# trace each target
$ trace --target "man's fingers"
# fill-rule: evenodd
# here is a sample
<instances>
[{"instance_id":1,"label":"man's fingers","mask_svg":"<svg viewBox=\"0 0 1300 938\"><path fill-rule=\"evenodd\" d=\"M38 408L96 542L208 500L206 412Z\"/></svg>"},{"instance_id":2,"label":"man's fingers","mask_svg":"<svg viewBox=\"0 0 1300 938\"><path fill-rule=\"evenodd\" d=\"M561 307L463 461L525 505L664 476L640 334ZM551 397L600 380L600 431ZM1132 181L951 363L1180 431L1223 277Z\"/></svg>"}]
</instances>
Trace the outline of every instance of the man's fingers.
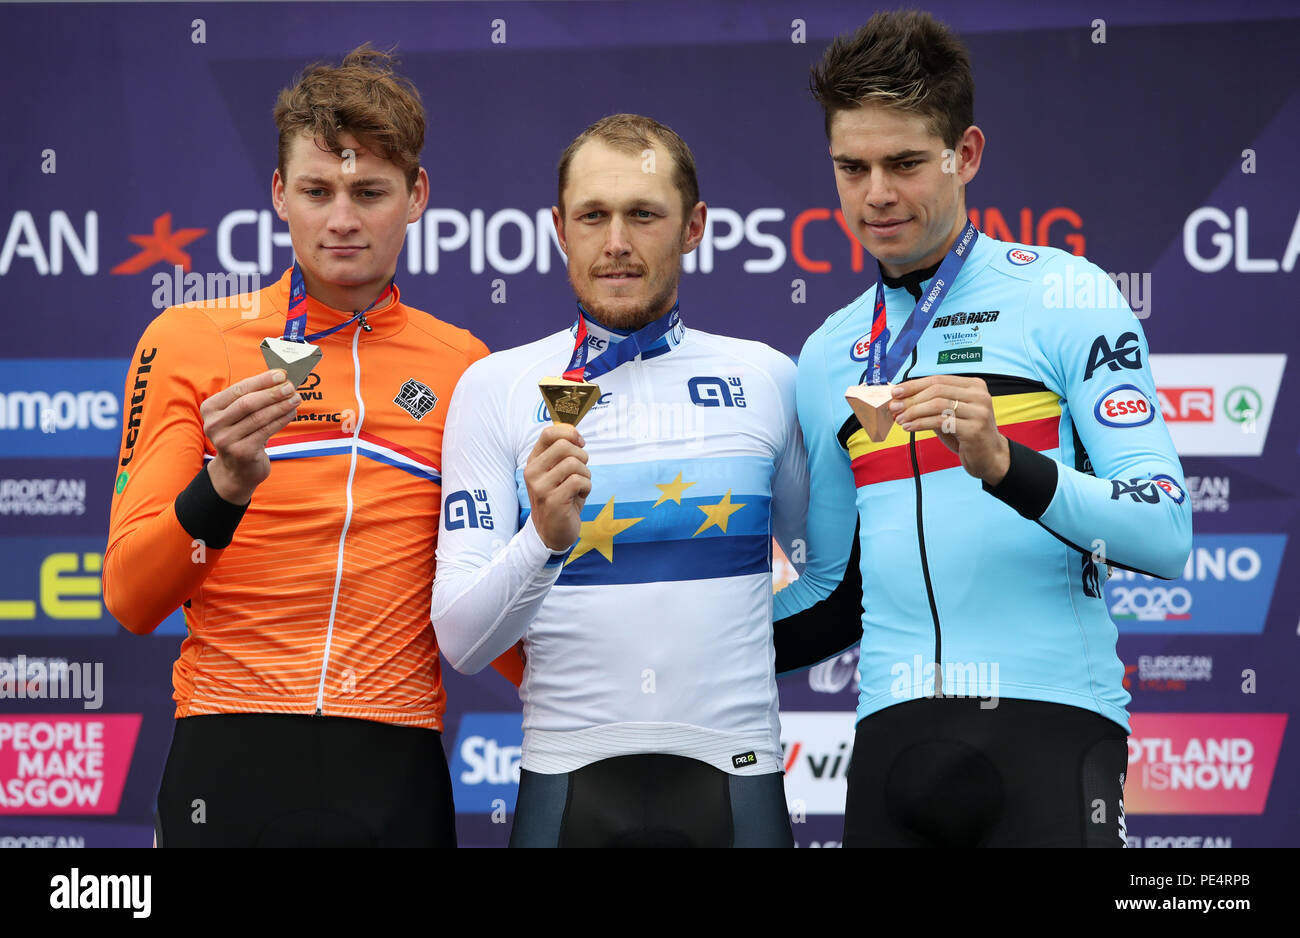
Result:
<instances>
[{"instance_id":1,"label":"man's fingers","mask_svg":"<svg viewBox=\"0 0 1300 938\"><path fill-rule=\"evenodd\" d=\"M273 387L286 380L286 373L281 369L273 369L241 380L206 399L204 405L212 412L222 411L240 397L251 392Z\"/></svg>"},{"instance_id":2,"label":"man's fingers","mask_svg":"<svg viewBox=\"0 0 1300 938\"><path fill-rule=\"evenodd\" d=\"M565 440L577 447L582 447L585 441L575 426L564 424L553 424L543 429L530 455L530 460L546 450L559 440Z\"/></svg>"},{"instance_id":3,"label":"man's fingers","mask_svg":"<svg viewBox=\"0 0 1300 938\"><path fill-rule=\"evenodd\" d=\"M570 455L544 473L535 480L535 486L543 493L552 492L561 487L569 478L578 477L590 480L591 474L586 462Z\"/></svg>"},{"instance_id":4,"label":"man's fingers","mask_svg":"<svg viewBox=\"0 0 1300 938\"><path fill-rule=\"evenodd\" d=\"M245 393L220 410L206 412L204 429L210 439L223 428L236 426L248 417L268 408L277 406L287 401L299 401L291 384L287 381L268 388Z\"/></svg>"},{"instance_id":5,"label":"man's fingers","mask_svg":"<svg viewBox=\"0 0 1300 938\"><path fill-rule=\"evenodd\" d=\"M585 450L567 439L557 439L549 446L539 452L536 447L525 468L526 474L536 477L546 475L557 465L566 459L573 458L584 464L588 461L588 455Z\"/></svg>"},{"instance_id":6,"label":"man's fingers","mask_svg":"<svg viewBox=\"0 0 1300 938\"><path fill-rule=\"evenodd\" d=\"M986 392L987 386L982 378L955 375L937 374L907 380L896 385L892 393L895 398L906 398L917 394L926 389L938 384L944 384L959 388L973 388L982 386Z\"/></svg>"},{"instance_id":7,"label":"man's fingers","mask_svg":"<svg viewBox=\"0 0 1300 938\"><path fill-rule=\"evenodd\" d=\"M209 431L208 436L219 449L228 449L244 440L257 434L268 426L280 420L287 415L291 417L302 400L296 395L277 401L255 411L236 423L223 427L216 427L215 432Z\"/></svg>"}]
</instances>

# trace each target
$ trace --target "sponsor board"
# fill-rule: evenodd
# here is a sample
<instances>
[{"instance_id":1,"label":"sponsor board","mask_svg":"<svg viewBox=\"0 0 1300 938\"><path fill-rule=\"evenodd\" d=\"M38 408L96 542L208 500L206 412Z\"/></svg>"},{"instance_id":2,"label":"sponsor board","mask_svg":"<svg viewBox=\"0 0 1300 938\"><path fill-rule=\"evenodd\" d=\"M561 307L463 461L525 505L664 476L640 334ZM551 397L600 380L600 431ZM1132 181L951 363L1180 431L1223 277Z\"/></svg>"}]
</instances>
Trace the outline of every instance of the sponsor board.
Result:
<instances>
[{"instance_id":1,"label":"sponsor board","mask_svg":"<svg viewBox=\"0 0 1300 938\"><path fill-rule=\"evenodd\" d=\"M834 694L847 690L856 695L858 691L859 676L858 665L861 647L856 646L839 655L812 667L808 672L808 681L811 690L818 693Z\"/></svg>"},{"instance_id":2,"label":"sponsor board","mask_svg":"<svg viewBox=\"0 0 1300 938\"><path fill-rule=\"evenodd\" d=\"M101 596L104 537L0 537L0 636L112 635L124 629L108 612ZM151 634L160 635L185 635L183 612L176 610Z\"/></svg>"},{"instance_id":3,"label":"sponsor board","mask_svg":"<svg viewBox=\"0 0 1300 938\"><path fill-rule=\"evenodd\" d=\"M847 772L854 742L855 718L853 712L783 712L780 716L786 799L792 819L806 815L843 814L847 791Z\"/></svg>"},{"instance_id":4,"label":"sponsor board","mask_svg":"<svg viewBox=\"0 0 1300 938\"><path fill-rule=\"evenodd\" d=\"M82 819L64 820L51 815L38 819L19 817L0 817L0 850L32 848L49 849L74 848L148 848L154 845L154 829L152 825L107 823Z\"/></svg>"},{"instance_id":5,"label":"sponsor board","mask_svg":"<svg viewBox=\"0 0 1300 938\"><path fill-rule=\"evenodd\" d=\"M110 457L117 454L121 443L122 396L124 380L131 362L125 359L9 359L0 361L0 452L6 457L70 458L77 457Z\"/></svg>"},{"instance_id":6,"label":"sponsor board","mask_svg":"<svg viewBox=\"0 0 1300 938\"><path fill-rule=\"evenodd\" d=\"M1189 682L1210 682L1213 675L1213 657L1206 655L1141 655L1137 660L1137 664L1125 664L1124 689L1158 692L1185 691Z\"/></svg>"},{"instance_id":7,"label":"sponsor board","mask_svg":"<svg viewBox=\"0 0 1300 938\"><path fill-rule=\"evenodd\" d=\"M141 724L141 714L119 714L88 716L83 714L34 714L23 716L0 716L0 815L78 815L116 814Z\"/></svg>"},{"instance_id":8,"label":"sponsor board","mask_svg":"<svg viewBox=\"0 0 1300 938\"><path fill-rule=\"evenodd\" d=\"M1277 401L1277 395L1286 361L1286 354L1236 354L1154 355L1149 356L1151 369L1157 388L1157 400L1178 453L1182 456L1258 456L1262 454Z\"/></svg>"},{"instance_id":9,"label":"sponsor board","mask_svg":"<svg viewBox=\"0 0 1300 938\"><path fill-rule=\"evenodd\" d=\"M523 735L521 715L517 713L470 713L462 715L450 764L454 801L458 813L479 814L500 811L513 812L518 792Z\"/></svg>"},{"instance_id":10,"label":"sponsor board","mask_svg":"<svg viewBox=\"0 0 1300 938\"><path fill-rule=\"evenodd\" d=\"M1178 849L1197 848L1232 848L1232 840L1231 836L1201 835L1151 835L1144 837L1129 835L1126 839L1128 848L1174 848Z\"/></svg>"},{"instance_id":11,"label":"sponsor board","mask_svg":"<svg viewBox=\"0 0 1300 938\"><path fill-rule=\"evenodd\" d=\"M1124 794L1125 809L1128 814L1263 814L1287 720L1287 714L1165 713L1134 713L1131 717L1128 770Z\"/></svg>"},{"instance_id":12,"label":"sponsor board","mask_svg":"<svg viewBox=\"0 0 1300 938\"><path fill-rule=\"evenodd\" d=\"M1230 505L1230 476L1186 476L1186 491L1191 497L1193 512L1228 512Z\"/></svg>"},{"instance_id":13,"label":"sponsor board","mask_svg":"<svg viewBox=\"0 0 1300 938\"><path fill-rule=\"evenodd\" d=\"M1165 580L1116 569L1103 588L1108 608L1122 634L1180 633L1191 634L1258 634L1263 631L1286 543L1286 534L1215 534L1194 536L1194 545L1179 579Z\"/></svg>"}]
</instances>

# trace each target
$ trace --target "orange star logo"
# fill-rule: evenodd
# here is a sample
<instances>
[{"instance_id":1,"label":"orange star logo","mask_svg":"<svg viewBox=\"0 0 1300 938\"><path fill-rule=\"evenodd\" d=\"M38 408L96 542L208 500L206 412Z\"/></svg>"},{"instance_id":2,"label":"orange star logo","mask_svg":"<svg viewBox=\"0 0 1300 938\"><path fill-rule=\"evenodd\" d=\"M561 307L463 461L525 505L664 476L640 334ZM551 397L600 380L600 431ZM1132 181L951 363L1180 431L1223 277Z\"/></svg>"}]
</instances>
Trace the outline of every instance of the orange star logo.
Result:
<instances>
[{"instance_id":1,"label":"orange star logo","mask_svg":"<svg viewBox=\"0 0 1300 938\"><path fill-rule=\"evenodd\" d=\"M113 274L136 274L161 261L166 261L174 265L179 265L188 273L191 267L191 256L181 248L207 233L207 229L185 228L172 232L171 213L167 212L154 218L152 235L128 235L130 240L141 247L140 252L111 269Z\"/></svg>"}]
</instances>

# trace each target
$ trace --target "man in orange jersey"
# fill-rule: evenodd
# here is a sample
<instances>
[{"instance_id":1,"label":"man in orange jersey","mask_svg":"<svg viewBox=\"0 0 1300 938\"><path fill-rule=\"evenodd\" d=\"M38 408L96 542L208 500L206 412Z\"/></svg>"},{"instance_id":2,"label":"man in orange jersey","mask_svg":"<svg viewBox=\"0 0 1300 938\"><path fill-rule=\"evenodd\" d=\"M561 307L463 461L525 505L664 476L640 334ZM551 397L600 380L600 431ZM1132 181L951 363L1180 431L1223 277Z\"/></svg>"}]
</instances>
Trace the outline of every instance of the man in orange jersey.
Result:
<instances>
[{"instance_id":1,"label":"man in orange jersey","mask_svg":"<svg viewBox=\"0 0 1300 938\"><path fill-rule=\"evenodd\" d=\"M406 229L426 208L430 181L418 162L426 125L418 91L393 72L390 56L363 45L336 67L314 66L280 94L275 109L280 155L272 180L272 204L289 226L296 262L273 286L235 299L168 308L145 329L127 378L125 427L103 575L106 606L130 631L145 635L182 604L189 632L173 671L177 724L158 798L158 845L455 845L454 809L441 735L445 698L429 612L440 504L441 449L447 404L461 372L488 351L476 337L404 304L392 280ZM296 390L283 369L267 370L259 347L266 337L314 344L324 356Z\"/></svg>"}]
</instances>

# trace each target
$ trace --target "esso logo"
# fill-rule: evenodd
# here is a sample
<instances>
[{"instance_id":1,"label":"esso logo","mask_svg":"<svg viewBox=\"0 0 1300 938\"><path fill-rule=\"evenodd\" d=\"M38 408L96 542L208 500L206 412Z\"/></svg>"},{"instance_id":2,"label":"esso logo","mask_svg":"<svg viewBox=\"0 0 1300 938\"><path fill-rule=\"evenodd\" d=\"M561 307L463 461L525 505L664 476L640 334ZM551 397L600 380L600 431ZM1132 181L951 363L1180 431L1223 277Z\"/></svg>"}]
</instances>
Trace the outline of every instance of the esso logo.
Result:
<instances>
[{"instance_id":1,"label":"esso logo","mask_svg":"<svg viewBox=\"0 0 1300 938\"><path fill-rule=\"evenodd\" d=\"M1185 494L1182 488L1168 475L1156 475L1151 478L1151 481L1158 486L1177 504L1182 504L1185 498Z\"/></svg>"},{"instance_id":2,"label":"esso logo","mask_svg":"<svg viewBox=\"0 0 1300 938\"><path fill-rule=\"evenodd\" d=\"M871 344L870 337L870 333L865 333L854 343L851 349L850 356L853 361L862 362L867 360Z\"/></svg>"},{"instance_id":3,"label":"esso logo","mask_svg":"<svg viewBox=\"0 0 1300 938\"><path fill-rule=\"evenodd\" d=\"M1034 262L1038 257L1037 253L1032 251L1021 249L1013 249L1007 252L1007 259L1012 263L1018 266L1023 266Z\"/></svg>"},{"instance_id":4,"label":"esso logo","mask_svg":"<svg viewBox=\"0 0 1300 938\"><path fill-rule=\"evenodd\" d=\"M1145 425L1154 419L1154 407L1141 390L1130 384L1114 387L1100 396L1095 406L1095 415L1098 422L1109 427L1128 427Z\"/></svg>"}]
</instances>

